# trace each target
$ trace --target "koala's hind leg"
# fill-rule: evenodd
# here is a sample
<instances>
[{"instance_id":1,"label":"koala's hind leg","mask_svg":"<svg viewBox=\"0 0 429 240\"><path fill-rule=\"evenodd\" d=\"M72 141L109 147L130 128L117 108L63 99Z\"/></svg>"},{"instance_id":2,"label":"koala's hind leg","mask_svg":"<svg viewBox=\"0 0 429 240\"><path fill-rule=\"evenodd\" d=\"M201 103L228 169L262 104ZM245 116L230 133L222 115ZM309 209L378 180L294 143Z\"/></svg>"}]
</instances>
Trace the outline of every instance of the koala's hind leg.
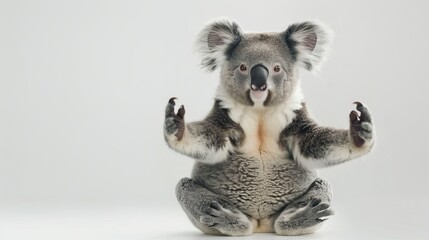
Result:
<instances>
[{"instance_id":1,"label":"koala's hind leg","mask_svg":"<svg viewBox=\"0 0 429 240\"><path fill-rule=\"evenodd\" d=\"M176 192L177 198L182 207L194 225L203 232L208 234L238 236L243 235L250 235L253 231L253 226L249 218L228 201L224 198L215 194L193 180L189 178L182 178L179 182L176 188Z\"/></svg>"},{"instance_id":2,"label":"koala's hind leg","mask_svg":"<svg viewBox=\"0 0 429 240\"><path fill-rule=\"evenodd\" d=\"M332 195L330 187L328 182L322 179L318 178L312 184L307 192L288 205L286 207L277 217L274 223L275 232L280 235L300 235L313 233L319 228L324 220L329 216L333 214L333 211L329 208Z\"/></svg>"}]
</instances>

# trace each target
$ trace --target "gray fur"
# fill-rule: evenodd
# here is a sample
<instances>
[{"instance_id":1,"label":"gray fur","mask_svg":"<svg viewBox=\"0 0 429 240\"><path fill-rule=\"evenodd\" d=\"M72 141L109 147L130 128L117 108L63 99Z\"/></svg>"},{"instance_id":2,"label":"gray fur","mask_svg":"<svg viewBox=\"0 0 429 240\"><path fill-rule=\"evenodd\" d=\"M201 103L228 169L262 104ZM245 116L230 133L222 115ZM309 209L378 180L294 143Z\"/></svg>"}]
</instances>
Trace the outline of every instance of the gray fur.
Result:
<instances>
[{"instance_id":1,"label":"gray fur","mask_svg":"<svg viewBox=\"0 0 429 240\"><path fill-rule=\"evenodd\" d=\"M317 68L325 59L327 55L329 43L332 35L330 28L319 22L306 21L301 23L292 24L283 34L283 39L288 47L291 58L307 70L312 70L316 67Z\"/></svg>"},{"instance_id":2,"label":"gray fur","mask_svg":"<svg viewBox=\"0 0 429 240\"><path fill-rule=\"evenodd\" d=\"M333 211L329 208L332 197L330 186L328 182L318 177L312 184L307 192L302 196L297 199L291 204L288 205L276 218L274 224L274 228L277 234L284 235L296 235L295 232L305 232L305 229L311 229L311 228L321 224L325 219L323 218L333 215Z\"/></svg>"},{"instance_id":3,"label":"gray fur","mask_svg":"<svg viewBox=\"0 0 429 240\"><path fill-rule=\"evenodd\" d=\"M283 130L280 136L280 144L287 149L291 136L297 137L300 150L301 153L306 157L323 160L327 155L333 151L332 146L344 145L350 142L349 133L352 137L355 136L364 139L364 141L370 141L373 137L373 133L370 113L366 107L360 104L357 108L361 113L360 117L362 121L350 122L350 129L351 131L343 129L336 129L328 127L322 127L309 117L305 104L303 104L303 108L296 111L296 116L292 123ZM337 162L335 164L338 164L342 162ZM333 164L329 164L330 167Z\"/></svg>"},{"instance_id":4,"label":"gray fur","mask_svg":"<svg viewBox=\"0 0 429 240\"><path fill-rule=\"evenodd\" d=\"M273 33L243 33L236 23L224 20L207 25L198 37L197 46L202 55L202 65L209 70L221 69L221 80L213 108L206 118L201 121L186 123L184 119L185 110L183 106L175 114L173 98L167 103L164 135L167 143L172 149L195 159L192 178L183 178L176 187L176 194L179 202L193 224L202 231L208 234L237 236L248 235L254 232L274 232L280 235L296 235L312 233L333 213L330 207L332 196L329 184L324 180L317 177L316 168L335 165L368 153L372 148L374 141L373 123L368 109L357 101L357 110L349 114L350 129L337 129L319 126L308 114L300 94L299 67L309 70L317 68L326 57L330 37L329 30L324 25L314 22L293 24L283 32ZM252 67L259 64L268 69L267 88L263 100L258 102L255 91L250 88L251 77L249 72Z\"/></svg>"},{"instance_id":5,"label":"gray fur","mask_svg":"<svg viewBox=\"0 0 429 240\"><path fill-rule=\"evenodd\" d=\"M220 102L216 101L210 114L202 121L185 124L189 134L199 138L199 142L204 144L208 148L218 150L225 147L227 137L233 146L239 145L244 137L244 134L240 126L231 120L228 116L228 110L220 108ZM183 118L179 118L174 113L174 101L170 100L166 108L166 118L164 127L165 131L165 137L175 134L182 126L183 122ZM207 156L207 152L202 152L182 153L195 159L204 160Z\"/></svg>"},{"instance_id":6,"label":"gray fur","mask_svg":"<svg viewBox=\"0 0 429 240\"><path fill-rule=\"evenodd\" d=\"M330 146L336 145L340 145L349 141L348 136L348 130L337 129L326 127L320 127L309 117L305 105L304 105L302 109L296 111L296 116L292 123L284 129L280 136L280 142L286 149L290 136L297 136L299 139L299 145L300 151L305 157L309 157L317 159L323 159L331 150Z\"/></svg>"},{"instance_id":7,"label":"gray fur","mask_svg":"<svg viewBox=\"0 0 429 240\"><path fill-rule=\"evenodd\" d=\"M226 20L221 20L212 23L206 26L201 32L197 40L196 45L197 50L203 54L202 63L201 61L202 66L208 70L212 71L216 69L222 65L223 58L227 58L231 56L234 49L242 40L242 35L241 30L236 23Z\"/></svg>"},{"instance_id":8,"label":"gray fur","mask_svg":"<svg viewBox=\"0 0 429 240\"><path fill-rule=\"evenodd\" d=\"M205 187L191 179L187 178L183 178L177 185L176 190L176 194L179 202L193 224L202 231L208 234L240 235L247 235L251 233L251 223L249 219L232 204L226 198L212 192Z\"/></svg>"},{"instance_id":9,"label":"gray fur","mask_svg":"<svg viewBox=\"0 0 429 240\"><path fill-rule=\"evenodd\" d=\"M240 209L246 214L256 219L265 218L276 213L299 196L305 193L316 177L314 172L298 167L296 162L290 161L286 161L281 164L275 164L268 162L263 162L257 159L249 158L238 152L231 154L229 158L222 162L212 165L201 163L196 163L192 173L192 178L218 195L225 196L232 203Z\"/></svg>"},{"instance_id":10,"label":"gray fur","mask_svg":"<svg viewBox=\"0 0 429 240\"><path fill-rule=\"evenodd\" d=\"M249 96L250 86L250 76L246 73L242 74L238 67L244 63L250 69L254 66L261 63L268 67L271 72L274 66L279 63L283 70L280 74L270 74L269 81L273 83L268 100L263 104L267 106L273 106L285 101L288 97L288 93L293 91L296 87L294 65L286 46L278 33L262 33L260 34L244 34L243 40L236 48L233 55L229 58L228 63L221 70L221 80L224 87L230 96L233 96L235 100L242 104L252 106L253 103Z\"/></svg>"}]
</instances>

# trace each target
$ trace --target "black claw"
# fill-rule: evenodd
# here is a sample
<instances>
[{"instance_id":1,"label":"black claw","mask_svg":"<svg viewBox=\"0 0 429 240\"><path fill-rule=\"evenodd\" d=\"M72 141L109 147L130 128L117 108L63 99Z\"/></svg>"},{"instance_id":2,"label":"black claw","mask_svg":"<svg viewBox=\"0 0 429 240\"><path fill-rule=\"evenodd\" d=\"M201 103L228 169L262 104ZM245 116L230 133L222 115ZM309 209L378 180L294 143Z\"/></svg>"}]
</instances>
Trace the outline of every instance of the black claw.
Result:
<instances>
[{"instance_id":1,"label":"black claw","mask_svg":"<svg viewBox=\"0 0 429 240\"><path fill-rule=\"evenodd\" d=\"M371 116L368 110L362 103L358 102L353 102L358 106L356 107L358 111L360 111L361 115L360 113L360 120L363 122L370 122L370 123L372 122L371 117Z\"/></svg>"},{"instance_id":2,"label":"black claw","mask_svg":"<svg viewBox=\"0 0 429 240\"><path fill-rule=\"evenodd\" d=\"M360 102L358 101L356 101L352 103L357 105L357 108L360 108L364 105ZM358 109L358 110L359 110L360 109Z\"/></svg>"},{"instance_id":3,"label":"black claw","mask_svg":"<svg viewBox=\"0 0 429 240\"><path fill-rule=\"evenodd\" d=\"M169 104L175 105L175 100L178 98L175 97L173 97L169 99Z\"/></svg>"},{"instance_id":4,"label":"black claw","mask_svg":"<svg viewBox=\"0 0 429 240\"><path fill-rule=\"evenodd\" d=\"M214 202L210 203L210 208L216 209L217 210L221 210L221 205L217 202Z\"/></svg>"},{"instance_id":5,"label":"black claw","mask_svg":"<svg viewBox=\"0 0 429 240\"><path fill-rule=\"evenodd\" d=\"M321 199L317 198L314 198L311 202L311 207L315 207L317 205L321 202Z\"/></svg>"},{"instance_id":6,"label":"black claw","mask_svg":"<svg viewBox=\"0 0 429 240\"><path fill-rule=\"evenodd\" d=\"M362 103L358 101L355 101L354 104L356 104L356 109L361 112L361 116L363 111L364 112L366 109Z\"/></svg>"},{"instance_id":7,"label":"black claw","mask_svg":"<svg viewBox=\"0 0 429 240\"><path fill-rule=\"evenodd\" d=\"M330 205L326 203L322 203L317 206L313 208L315 209L313 210L318 211L322 211L328 209Z\"/></svg>"},{"instance_id":8,"label":"black claw","mask_svg":"<svg viewBox=\"0 0 429 240\"><path fill-rule=\"evenodd\" d=\"M352 110L350 113L349 117L352 124L353 123L358 123L359 121L359 115L356 111Z\"/></svg>"}]
</instances>

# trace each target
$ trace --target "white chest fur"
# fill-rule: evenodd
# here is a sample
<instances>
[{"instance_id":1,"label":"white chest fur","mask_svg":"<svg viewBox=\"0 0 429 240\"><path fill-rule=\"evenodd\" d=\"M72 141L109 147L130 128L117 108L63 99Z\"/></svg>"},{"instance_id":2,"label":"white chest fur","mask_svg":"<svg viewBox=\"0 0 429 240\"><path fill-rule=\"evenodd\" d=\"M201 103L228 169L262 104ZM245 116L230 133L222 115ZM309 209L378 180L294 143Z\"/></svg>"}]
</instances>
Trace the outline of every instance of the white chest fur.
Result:
<instances>
[{"instance_id":1,"label":"white chest fur","mask_svg":"<svg viewBox=\"0 0 429 240\"><path fill-rule=\"evenodd\" d=\"M273 158L282 154L282 151L278 145L280 133L287 123L286 119L279 114L270 114L262 110L257 111L250 108L248 108L243 111L242 117L239 119L239 123L244 131L245 137L243 144L240 148L240 151L253 157L256 157L264 159L269 158Z\"/></svg>"},{"instance_id":2,"label":"white chest fur","mask_svg":"<svg viewBox=\"0 0 429 240\"><path fill-rule=\"evenodd\" d=\"M229 115L232 120L240 125L244 131L245 135L244 141L239 150L243 153L252 157L256 157L262 160L277 159L280 154L284 156L285 151L280 148L279 141L280 133L287 125L291 123L295 116L295 112L294 111L302 108L303 95L300 88L298 87L285 102L274 107L254 106L245 106L237 102L228 95L221 84L217 92L217 98L221 100L221 106L229 110Z\"/></svg>"},{"instance_id":3,"label":"white chest fur","mask_svg":"<svg viewBox=\"0 0 429 240\"><path fill-rule=\"evenodd\" d=\"M259 107L235 106L234 108L230 108L230 112L229 114L232 120L240 124L245 134L245 138L243 143L239 150L241 152L251 157L259 158L262 160L278 159L278 157L285 154L285 151L280 148L279 139L281 131L289 124L290 124L295 116L294 110L300 108L302 105L289 105L283 104L275 107Z\"/></svg>"}]
</instances>

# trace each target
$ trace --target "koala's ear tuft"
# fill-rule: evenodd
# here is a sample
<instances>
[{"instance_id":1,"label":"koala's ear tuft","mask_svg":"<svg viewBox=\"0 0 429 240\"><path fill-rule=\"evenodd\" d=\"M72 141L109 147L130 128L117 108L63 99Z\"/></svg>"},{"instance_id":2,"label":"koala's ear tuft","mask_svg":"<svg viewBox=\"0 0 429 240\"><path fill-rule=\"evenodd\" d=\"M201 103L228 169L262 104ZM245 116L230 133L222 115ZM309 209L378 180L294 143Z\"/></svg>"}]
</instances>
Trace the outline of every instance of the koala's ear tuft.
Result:
<instances>
[{"instance_id":1,"label":"koala's ear tuft","mask_svg":"<svg viewBox=\"0 0 429 240\"><path fill-rule=\"evenodd\" d=\"M299 23L290 25L285 32L282 33L282 37L290 52L292 59L309 71L319 67L326 57L329 49L329 44L332 37L332 32L330 28L319 22L311 21Z\"/></svg>"},{"instance_id":2,"label":"koala's ear tuft","mask_svg":"<svg viewBox=\"0 0 429 240\"><path fill-rule=\"evenodd\" d=\"M238 25L234 22L227 20L220 20L209 24L201 31L196 42L196 48L202 55L202 61L201 63L203 67L211 71L215 70L222 65L224 61L230 57L233 51L237 46L240 42L242 38L242 33Z\"/></svg>"}]
</instances>

